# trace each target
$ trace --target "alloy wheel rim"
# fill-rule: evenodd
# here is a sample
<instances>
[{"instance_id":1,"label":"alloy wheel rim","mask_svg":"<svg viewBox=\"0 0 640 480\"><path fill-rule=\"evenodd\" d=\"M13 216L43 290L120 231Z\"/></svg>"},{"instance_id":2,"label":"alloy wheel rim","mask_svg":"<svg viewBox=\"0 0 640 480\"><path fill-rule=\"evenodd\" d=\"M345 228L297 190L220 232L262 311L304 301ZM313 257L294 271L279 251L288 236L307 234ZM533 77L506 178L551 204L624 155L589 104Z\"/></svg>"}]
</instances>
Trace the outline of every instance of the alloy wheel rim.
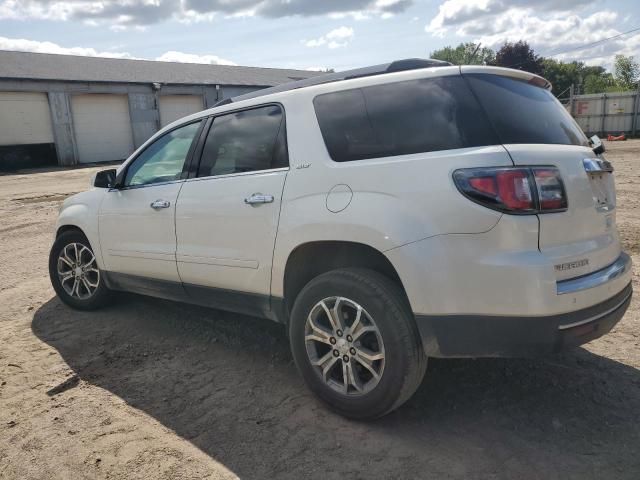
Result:
<instances>
[{"instance_id":1,"label":"alloy wheel rim","mask_svg":"<svg viewBox=\"0 0 640 480\"><path fill-rule=\"evenodd\" d=\"M305 326L305 343L307 355L314 369L325 384L335 391L345 395L358 396L367 394L377 386L383 374L385 363L385 353L383 340L379 330L373 319L363 307L354 301L343 297L328 297L318 302L310 311Z\"/></svg>"},{"instance_id":2,"label":"alloy wheel rim","mask_svg":"<svg viewBox=\"0 0 640 480\"><path fill-rule=\"evenodd\" d=\"M72 297L85 300L91 297L95 292L99 285L100 279L100 273L93 252L86 246L80 243L68 243L61 251L58 257L57 264L57 272L60 283L66 293Z\"/></svg>"}]
</instances>

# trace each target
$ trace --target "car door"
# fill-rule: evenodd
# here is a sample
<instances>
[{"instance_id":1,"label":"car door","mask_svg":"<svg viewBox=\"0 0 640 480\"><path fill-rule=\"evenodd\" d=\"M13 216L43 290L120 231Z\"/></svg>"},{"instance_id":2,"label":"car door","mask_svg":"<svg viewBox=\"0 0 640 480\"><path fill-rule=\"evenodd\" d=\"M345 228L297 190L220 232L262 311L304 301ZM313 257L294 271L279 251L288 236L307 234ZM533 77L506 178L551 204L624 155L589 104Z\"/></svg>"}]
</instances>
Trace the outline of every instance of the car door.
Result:
<instances>
[{"instance_id":1,"label":"car door","mask_svg":"<svg viewBox=\"0 0 640 480\"><path fill-rule=\"evenodd\" d=\"M102 254L106 269L113 276L119 274L175 282L180 281L176 266L175 205L186 171L185 167L202 122L198 121L171 130L146 147L126 168L119 176L119 185L106 193L99 212L99 231Z\"/></svg>"},{"instance_id":2,"label":"car door","mask_svg":"<svg viewBox=\"0 0 640 480\"><path fill-rule=\"evenodd\" d=\"M195 178L185 181L179 196L176 209L177 262L179 274L189 295L200 303L251 313L262 313L269 308L269 299L273 251L279 217L281 197L288 169L284 113L281 105L267 105L226 114L214 118L206 138Z\"/></svg>"}]
</instances>

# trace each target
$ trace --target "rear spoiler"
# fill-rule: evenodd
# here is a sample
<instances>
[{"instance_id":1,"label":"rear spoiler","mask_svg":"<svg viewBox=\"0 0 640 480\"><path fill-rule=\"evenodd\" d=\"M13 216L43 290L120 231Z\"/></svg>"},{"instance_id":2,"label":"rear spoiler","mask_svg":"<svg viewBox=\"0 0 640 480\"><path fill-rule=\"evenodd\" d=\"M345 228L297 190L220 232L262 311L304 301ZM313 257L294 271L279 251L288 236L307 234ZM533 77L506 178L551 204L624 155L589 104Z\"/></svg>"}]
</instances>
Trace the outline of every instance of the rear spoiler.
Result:
<instances>
[{"instance_id":1,"label":"rear spoiler","mask_svg":"<svg viewBox=\"0 0 640 480\"><path fill-rule=\"evenodd\" d=\"M546 89L551 91L552 84L547 80L540 76L525 71L501 67L485 66L461 66L460 68L461 74L490 74L513 78L525 81L529 83Z\"/></svg>"}]
</instances>

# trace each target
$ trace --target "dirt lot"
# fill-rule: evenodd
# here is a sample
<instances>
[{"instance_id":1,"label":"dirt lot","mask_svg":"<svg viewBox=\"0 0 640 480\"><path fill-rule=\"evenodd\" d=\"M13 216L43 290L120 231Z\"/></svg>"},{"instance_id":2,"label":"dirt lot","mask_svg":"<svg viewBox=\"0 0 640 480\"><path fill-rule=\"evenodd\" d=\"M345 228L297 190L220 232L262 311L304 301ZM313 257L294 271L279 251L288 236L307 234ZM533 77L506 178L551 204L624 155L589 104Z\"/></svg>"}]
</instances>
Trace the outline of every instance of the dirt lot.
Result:
<instances>
[{"instance_id":1,"label":"dirt lot","mask_svg":"<svg viewBox=\"0 0 640 480\"><path fill-rule=\"evenodd\" d=\"M248 479L281 478L358 478L640 479L640 294L613 333L582 348L556 357L536 360L474 360L432 361L422 386L410 402L393 414L374 423L355 423L331 414L306 390L293 365L283 327L262 320L130 295L118 296L116 305L95 314L72 311L55 298L47 276L47 257L59 204L66 195L86 188L93 168L0 176L0 478L20 479L41 478L239 478ZM618 222L625 248L634 255L634 288L640 293L640 140L607 145L618 175Z\"/></svg>"}]
</instances>

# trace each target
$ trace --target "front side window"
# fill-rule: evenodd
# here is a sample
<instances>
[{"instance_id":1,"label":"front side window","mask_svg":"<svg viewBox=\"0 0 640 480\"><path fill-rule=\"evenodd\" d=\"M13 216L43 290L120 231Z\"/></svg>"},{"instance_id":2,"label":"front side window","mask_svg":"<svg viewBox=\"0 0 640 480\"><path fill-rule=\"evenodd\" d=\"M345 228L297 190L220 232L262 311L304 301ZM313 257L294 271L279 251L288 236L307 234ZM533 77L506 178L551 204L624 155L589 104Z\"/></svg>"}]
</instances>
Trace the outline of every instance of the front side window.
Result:
<instances>
[{"instance_id":1,"label":"front side window","mask_svg":"<svg viewBox=\"0 0 640 480\"><path fill-rule=\"evenodd\" d=\"M173 130L158 139L147 147L129 166L125 177L124 186L133 186L146 185L171 181L179 180L190 148L201 122L196 122Z\"/></svg>"},{"instance_id":2,"label":"front side window","mask_svg":"<svg viewBox=\"0 0 640 480\"><path fill-rule=\"evenodd\" d=\"M198 177L214 176L271 169L288 166L288 161L286 147L284 122L282 110L277 104L263 107L226 114L215 118L205 143L200 164L198 170Z\"/></svg>"},{"instance_id":3,"label":"front side window","mask_svg":"<svg viewBox=\"0 0 640 480\"><path fill-rule=\"evenodd\" d=\"M499 143L484 114L461 76L446 76L379 85L319 95L313 101L320 128L327 148L332 159L339 162L488 145Z\"/></svg>"}]
</instances>

